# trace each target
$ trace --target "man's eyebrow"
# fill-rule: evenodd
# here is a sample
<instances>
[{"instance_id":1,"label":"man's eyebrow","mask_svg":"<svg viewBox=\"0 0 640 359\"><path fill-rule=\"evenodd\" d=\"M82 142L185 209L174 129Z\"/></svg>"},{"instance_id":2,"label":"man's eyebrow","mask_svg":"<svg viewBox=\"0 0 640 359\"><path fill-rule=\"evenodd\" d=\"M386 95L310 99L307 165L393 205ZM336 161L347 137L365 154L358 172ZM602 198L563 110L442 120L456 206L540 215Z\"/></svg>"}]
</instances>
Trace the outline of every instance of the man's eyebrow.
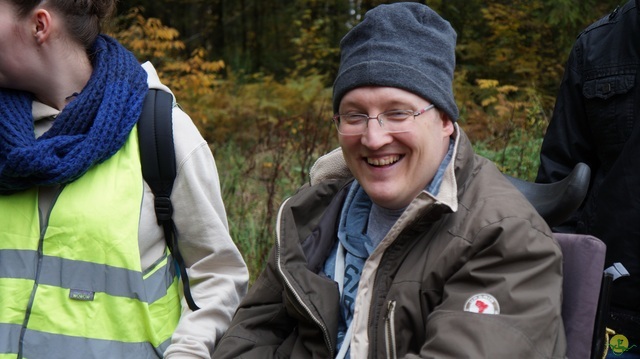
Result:
<instances>
[{"instance_id":1,"label":"man's eyebrow","mask_svg":"<svg viewBox=\"0 0 640 359\"><path fill-rule=\"evenodd\" d=\"M385 108L406 109L412 109L415 105L408 101L400 99L394 99L390 100L384 100L377 103L380 107ZM340 108L345 110L354 111L363 110L365 106L356 101L349 101L341 104Z\"/></svg>"}]
</instances>

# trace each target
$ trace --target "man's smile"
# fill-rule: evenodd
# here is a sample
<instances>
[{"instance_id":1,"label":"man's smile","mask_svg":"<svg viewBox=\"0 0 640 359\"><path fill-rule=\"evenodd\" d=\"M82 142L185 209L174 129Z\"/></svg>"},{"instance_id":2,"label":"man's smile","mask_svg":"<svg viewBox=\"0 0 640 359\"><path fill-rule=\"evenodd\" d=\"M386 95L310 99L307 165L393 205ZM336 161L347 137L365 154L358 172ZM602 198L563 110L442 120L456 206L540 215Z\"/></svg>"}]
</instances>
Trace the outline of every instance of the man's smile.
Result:
<instances>
[{"instance_id":1,"label":"man's smile","mask_svg":"<svg viewBox=\"0 0 640 359\"><path fill-rule=\"evenodd\" d=\"M390 156L386 156L377 158L367 157L366 160L369 165L376 166L387 166L393 164L397 162L401 159L402 156L398 155L392 155Z\"/></svg>"}]
</instances>

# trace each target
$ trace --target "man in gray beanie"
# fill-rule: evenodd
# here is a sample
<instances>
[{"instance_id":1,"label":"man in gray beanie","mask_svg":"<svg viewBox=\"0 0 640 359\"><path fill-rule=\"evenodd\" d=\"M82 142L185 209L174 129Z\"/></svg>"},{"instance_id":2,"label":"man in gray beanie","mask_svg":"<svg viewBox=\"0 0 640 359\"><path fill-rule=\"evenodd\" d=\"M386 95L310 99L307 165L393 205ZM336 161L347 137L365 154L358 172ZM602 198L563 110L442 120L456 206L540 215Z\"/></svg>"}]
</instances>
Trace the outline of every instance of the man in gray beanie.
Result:
<instances>
[{"instance_id":1,"label":"man in gray beanie","mask_svg":"<svg viewBox=\"0 0 640 359\"><path fill-rule=\"evenodd\" d=\"M341 42L341 61L338 75L334 83L333 109L336 113L341 99L349 90L364 86L385 86L403 89L428 99L454 121L458 118L458 109L454 99L452 87L455 64L456 33L449 23L426 6L416 3L384 5L375 8L366 14L364 21L349 32Z\"/></svg>"},{"instance_id":2,"label":"man in gray beanie","mask_svg":"<svg viewBox=\"0 0 640 359\"><path fill-rule=\"evenodd\" d=\"M495 358L564 358L566 347L561 315L561 252L544 220L491 162L475 154L467 137L457 124L458 110L452 93L456 35L450 24L428 7L417 3L397 3L375 7L341 40L341 67L334 84L334 119L341 147L319 159L311 170L311 182L282 204L278 215L276 244L265 269L237 310L230 328L214 353L214 358Z\"/></svg>"}]
</instances>

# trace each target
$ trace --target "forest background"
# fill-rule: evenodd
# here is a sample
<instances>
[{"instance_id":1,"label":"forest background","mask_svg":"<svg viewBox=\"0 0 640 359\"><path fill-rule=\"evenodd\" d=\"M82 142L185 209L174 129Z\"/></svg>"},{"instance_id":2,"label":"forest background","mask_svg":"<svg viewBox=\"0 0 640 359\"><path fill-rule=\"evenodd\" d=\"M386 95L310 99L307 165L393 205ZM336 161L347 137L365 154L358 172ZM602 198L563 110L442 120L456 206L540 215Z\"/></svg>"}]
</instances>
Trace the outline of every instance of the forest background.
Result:
<instances>
[{"instance_id":1,"label":"forest background","mask_svg":"<svg viewBox=\"0 0 640 359\"><path fill-rule=\"evenodd\" d=\"M140 61L152 61L163 82L171 87L179 103L192 118L209 144L216 159L232 237L242 253L254 280L261 270L274 241L275 214L280 201L308 181L308 171L316 158L338 146L331 120L331 86L339 65L339 40L374 6L395 1L353 0L129 0L120 2L117 16L107 31L134 52ZM505 174L533 181L538 166L540 145L552 111L568 54L576 36L590 23L612 11L622 0L433 0L424 2L450 21L458 35L454 91L461 114L459 122L471 139L477 152L494 161ZM416 43L416 51L430 51Z\"/></svg>"}]
</instances>

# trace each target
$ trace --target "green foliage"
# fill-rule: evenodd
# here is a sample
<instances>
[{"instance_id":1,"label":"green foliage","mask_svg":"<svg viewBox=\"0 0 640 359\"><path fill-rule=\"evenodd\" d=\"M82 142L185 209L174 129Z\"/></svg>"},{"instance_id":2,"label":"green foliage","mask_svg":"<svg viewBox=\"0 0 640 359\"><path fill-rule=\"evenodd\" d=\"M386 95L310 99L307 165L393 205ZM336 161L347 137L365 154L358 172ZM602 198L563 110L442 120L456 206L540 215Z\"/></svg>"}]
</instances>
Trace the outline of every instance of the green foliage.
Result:
<instances>
[{"instance_id":1,"label":"green foliage","mask_svg":"<svg viewBox=\"0 0 640 359\"><path fill-rule=\"evenodd\" d=\"M164 25L160 19L154 18L145 18L142 14L143 9L139 8L132 8L128 13L116 18L111 27L115 30L111 35L115 37L137 56L141 60L151 61L157 66L161 66L165 63L177 60L176 55L186 48L182 41L178 40L179 32L175 29Z\"/></svg>"},{"instance_id":2,"label":"green foliage","mask_svg":"<svg viewBox=\"0 0 640 359\"><path fill-rule=\"evenodd\" d=\"M331 24L331 20L327 17L313 19L311 10L307 9L303 13L301 18L294 20L294 26L300 29L299 35L293 38L291 42L295 49L292 59L294 63L294 68L290 76L295 78L300 75L315 74L326 74L337 73L337 60L339 57L339 48L334 44L329 44L329 38L323 35Z\"/></svg>"},{"instance_id":3,"label":"green foliage","mask_svg":"<svg viewBox=\"0 0 640 359\"><path fill-rule=\"evenodd\" d=\"M502 172L527 180L534 180L539 162L538 156L543 135L547 125L550 114L550 106L553 102L553 98L542 96L539 92L529 88L521 88L511 85L501 85L497 80L487 79L477 79L475 85L470 85L466 80L464 71L457 74L455 88L458 104L462 108L461 115L461 126L469 136L477 152L495 162Z\"/></svg>"},{"instance_id":4,"label":"green foliage","mask_svg":"<svg viewBox=\"0 0 640 359\"><path fill-rule=\"evenodd\" d=\"M290 195L300 186L308 182L308 170L315 159L338 145L330 121L331 115L329 101L330 94L324 84L324 78L318 75L290 79L285 82L279 82L270 77L256 75L251 83L239 84L232 75L217 87L209 101L203 99L204 106L211 108L207 120L199 125L212 146L217 162L232 235L250 267L251 279L255 278L262 268L269 250L273 244L276 209L284 198Z\"/></svg>"},{"instance_id":5,"label":"green foliage","mask_svg":"<svg viewBox=\"0 0 640 359\"><path fill-rule=\"evenodd\" d=\"M226 208L231 237L233 238L250 270L250 277L253 282L261 271L267 255L273 243L274 235L271 231L273 219L267 213L263 204L268 196L262 176L263 169L258 156L245 156L243 150L237 146L235 142L228 142L219 146L213 146L219 172L223 198ZM278 197L283 197L287 195L287 185L280 189Z\"/></svg>"},{"instance_id":6,"label":"green foliage","mask_svg":"<svg viewBox=\"0 0 640 359\"><path fill-rule=\"evenodd\" d=\"M474 143L474 148L478 154L492 160L502 172L510 175L514 177L534 182L539 164L539 152L542 141L541 137L532 136L524 130L519 128L515 128L509 134L510 144L500 149L496 149L495 145L489 141L482 141Z\"/></svg>"},{"instance_id":7,"label":"green foliage","mask_svg":"<svg viewBox=\"0 0 640 359\"><path fill-rule=\"evenodd\" d=\"M179 33L176 29L166 26L157 18L145 18L142 14L142 8L133 8L128 13L117 18L112 26L115 30L111 34L135 54L140 61L150 61L155 67L160 77L172 90L177 98L186 100L188 102L196 97L210 95L221 70L225 68L225 63L221 60L212 61L207 59L207 52L202 48L196 48L187 57L181 52L185 49L185 45L179 38ZM196 112L195 117L199 117Z\"/></svg>"}]
</instances>

